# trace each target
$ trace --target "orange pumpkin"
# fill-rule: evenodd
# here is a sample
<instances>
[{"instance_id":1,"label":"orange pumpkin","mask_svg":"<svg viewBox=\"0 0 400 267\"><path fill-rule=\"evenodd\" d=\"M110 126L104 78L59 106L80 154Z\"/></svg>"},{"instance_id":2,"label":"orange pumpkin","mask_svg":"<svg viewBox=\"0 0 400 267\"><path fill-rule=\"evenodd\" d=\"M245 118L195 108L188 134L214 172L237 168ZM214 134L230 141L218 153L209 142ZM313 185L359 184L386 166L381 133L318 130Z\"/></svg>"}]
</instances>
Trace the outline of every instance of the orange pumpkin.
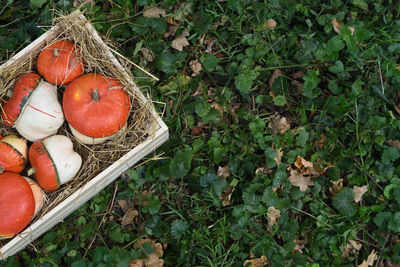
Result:
<instances>
[{"instance_id":1,"label":"orange pumpkin","mask_svg":"<svg viewBox=\"0 0 400 267\"><path fill-rule=\"evenodd\" d=\"M13 134L9 136L5 137L0 140L0 174L6 171L15 172L21 172L25 168L27 161L27 156L28 148L26 140L19 138Z\"/></svg>"},{"instance_id":2,"label":"orange pumpkin","mask_svg":"<svg viewBox=\"0 0 400 267\"><path fill-rule=\"evenodd\" d=\"M90 73L82 76L74 80L66 87L63 98L63 109L65 117L70 126L73 134L82 142L88 144L100 143L115 134L126 126L127 119L129 115L131 105L129 95L123 90L123 86L120 81L115 78L107 77L101 74Z\"/></svg>"},{"instance_id":3,"label":"orange pumpkin","mask_svg":"<svg viewBox=\"0 0 400 267\"><path fill-rule=\"evenodd\" d=\"M83 59L80 55L80 50L77 45L67 40L60 40L43 49L40 53L37 60L37 69L40 75L44 77L45 80L52 84L59 85L67 84L74 79L79 76L83 74Z\"/></svg>"}]
</instances>

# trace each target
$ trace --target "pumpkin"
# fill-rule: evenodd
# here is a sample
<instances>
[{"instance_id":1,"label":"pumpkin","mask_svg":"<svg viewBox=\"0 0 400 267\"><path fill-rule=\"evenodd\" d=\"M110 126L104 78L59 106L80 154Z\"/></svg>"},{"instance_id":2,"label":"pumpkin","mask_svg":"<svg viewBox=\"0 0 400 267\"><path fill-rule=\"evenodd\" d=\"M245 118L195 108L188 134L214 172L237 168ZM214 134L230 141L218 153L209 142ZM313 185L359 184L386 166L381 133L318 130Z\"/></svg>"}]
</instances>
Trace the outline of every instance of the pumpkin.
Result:
<instances>
[{"instance_id":1,"label":"pumpkin","mask_svg":"<svg viewBox=\"0 0 400 267\"><path fill-rule=\"evenodd\" d=\"M26 140L25 140L14 135L9 135L0 140L0 174L6 171L15 172L17 173L22 171L25 167L27 162L27 156L28 148Z\"/></svg>"},{"instance_id":2,"label":"pumpkin","mask_svg":"<svg viewBox=\"0 0 400 267\"><path fill-rule=\"evenodd\" d=\"M44 198L41 189L31 180L32 184L17 173L5 172L0 175L0 237L7 238L12 237L20 232L30 223L35 214L43 205ZM32 190L36 191L34 194Z\"/></svg>"},{"instance_id":3,"label":"pumpkin","mask_svg":"<svg viewBox=\"0 0 400 267\"><path fill-rule=\"evenodd\" d=\"M43 76L45 80L52 84L59 85L67 84L78 76L82 75L84 70L83 65L83 60L80 54L80 50L77 45L67 40L59 40L43 49L39 54L37 61L37 69L39 74Z\"/></svg>"},{"instance_id":4,"label":"pumpkin","mask_svg":"<svg viewBox=\"0 0 400 267\"><path fill-rule=\"evenodd\" d=\"M54 135L43 140L39 140L33 143L29 149L29 161L32 168L28 171L28 175L33 174L36 180L43 189L51 191L57 190L60 186L75 177L81 167L82 159L80 155L74 151L72 142L68 137L61 135Z\"/></svg>"},{"instance_id":5,"label":"pumpkin","mask_svg":"<svg viewBox=\"0 0 400 267\"><path fill-rule=\"evenodd\" d=\"M1 116L5 125L9 126L13 125L23 137L30 141L35 141L49 136L55 134L64 121L64 117L61 105L58 101L57 96L57 87L47 82L43 81L40 76L34 73L25 73L16 82L11 98L3 105Z\"/></svg>"},{"instance_id":6,"label":"pumpkin","mask_svg":"<svg viewBox=\"0 0 400 267\"><path fill-rule=\"evenodd\" d=\"M105 76L101 74L90 73L81 76L70 83L66 88L63 97L63 108L66 119L74 136L83 143L88 144L95 144L103 142L123 130L126 125L130 110L130 100L129 95L125 92L122 84L118 79Z\"/></svg>"}]
</instances>

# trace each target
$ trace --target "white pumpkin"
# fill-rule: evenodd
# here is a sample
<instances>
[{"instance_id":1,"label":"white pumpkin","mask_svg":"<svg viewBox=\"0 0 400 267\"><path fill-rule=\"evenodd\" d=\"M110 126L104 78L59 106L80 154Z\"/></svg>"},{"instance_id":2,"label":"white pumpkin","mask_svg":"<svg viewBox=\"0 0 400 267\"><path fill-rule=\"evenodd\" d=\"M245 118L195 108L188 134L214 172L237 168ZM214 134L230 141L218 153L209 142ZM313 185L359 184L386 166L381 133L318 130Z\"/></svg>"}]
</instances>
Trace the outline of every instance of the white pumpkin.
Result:
<instances>
[{"instance_id":1,"label":"white pumpkin","mask_svg":"<svg viewBox=\"0 0 400 267\"><path fill-rule=\"evenodd\" d=\"M29 160L32 167L28 174L33 172L35 178L41 187L52 192L60 187L59 186L69 181L75 177L79 170L82 164L82 159L80 155L73 150L73 143L68 137L61 135L54 135L43 140L38 140L32 144L29 150Z\"/></svg>"},{"instance_id":2,"label":"white pumpkin","mask_svg":"<svg viewBox=\"0 0 400 267\"><path fill-rule=\"evenodd\" d=\"M21 135L28 140L33 142L55 134L64 122L64 117L61 104L58 102L57 95L57 87L41 79L39 75L32 73L28 73L22 75L17 81L11 98L3 106L2 114L3 122L9 126L14 126Z\"/></svg>"}]
</instances>

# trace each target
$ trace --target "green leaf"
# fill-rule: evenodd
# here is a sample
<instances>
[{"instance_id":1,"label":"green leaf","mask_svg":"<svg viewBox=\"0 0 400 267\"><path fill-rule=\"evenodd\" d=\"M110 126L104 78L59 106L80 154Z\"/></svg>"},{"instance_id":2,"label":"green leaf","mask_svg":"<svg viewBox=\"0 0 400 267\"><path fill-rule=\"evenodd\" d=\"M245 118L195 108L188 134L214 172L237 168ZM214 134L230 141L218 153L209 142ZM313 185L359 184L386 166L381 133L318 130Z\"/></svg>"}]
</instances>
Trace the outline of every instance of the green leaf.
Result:
<instances>
[{"instance_id":1,"label":"green leaf","mask_svg":"<svg viewBox=\"0 0 400 267\"><path fill-rule=\"evenodd\" d=\"M391 212L385 211L384 212L380 212L375 216L373 221L380 230L385 230L387 227L387 223L392 219L393 215Z\"/></svg>"},{"instance_id":2,"label":"green leaf","mask_svg":"<svg viewBox=\"0 0 400 267\"><path fill-rule=\"evenodd\" d=\"M342 214L348 217L354 216L357 212L357 208L354 203L354 191L350 188L344 188L339 193L338 192L334 198L332 203L335 208Z\"/></svg>"},{"instance_id":3,"label":"green leaf","mask_svg":"<svg viewBox=\"0 0 400 267\"><path fill-rule=\"evenodd\" d=\"M393 217L389 220L388 225L388 229L397 233L400 233L400 212L395 212L397 213L394 213Z\"/></svg>"},{"instance_id":4,"label":"green leaf","mask_svg":"<svg viewBox=\"0 0 400 267\"><path fill-rule=\"evenodd\" d=\"M39 8L43 6L43 4L44 4L48 1L44 0L30 0L30 4L31 8Z\"/></svg>"},{"instance_id":5,"label":"green leaf","mask_svg":"<svg viewBox=\"0 0 400 267\"><path fill-rule=\"evenodd\" d=\"M296 144L297 146L304 147L307 143L309 137L309 133L304 129L302 129L298 132L298 136L296 138Z\"/></svg>"},{"instance_id":6,"label":"green leaf","mask_svg":"<svg viewBox=\"0 0 400 267\"><path fill-rule=\"evenodd\" d=\"M283 106L287 104L285 97L286 96L280 95L273 98L274 105L279 106Z\"/></svg>"},{"instance_id":7,"label":"green leaf","mask_svg":"<svg viewBox=\"0 0 400 267\"><path fill-rule=\"evenodd\" d=\"M321 80L318 77L318 72L314 70L308 70L306 74L306 75L303 76L304 81L305 81L302 88L302 94L308 98L312 99L313 98L318 97L321 92L322 91L318 88L317 87Z\"/></svg>"},{"instance_id":8,"label":"green leaf","mask_svg":"<svg viewBox=\"0 0 400 267\"><path fill-rule=\"evenodd\" d=\"M218 58L213 55L209 54L204 54L200 57L200 61L202 65L206 71L211 72L215 69L220 61Z\"/></svg>"},{"instance_id":9,"label":"green leaf","mask_svg":"<svg viewBox=\"0 0 400 267\"><path fill-rule=\"evenodd\" d=\"M268 206L272 206L277 207L275 206L279 203L279 199L276 193L274 192L273 191L271 187L266 187L266 188L264 192L262 197L262 201Z\"/></svg>"},{"instance_id":10,"label":"green leaf","mask_svg":"<svg viewBox=\"0 0 400 267\"><path fill-rule=\"evenodd\" d=\"M148 202L147 208L148 208L150 213L154 215L155 214L157 214L161 207L161 203L158 197L151 197Z\"/></svg>"},{"instance_id":11,"label":"green leaf","mask_svg":"<svg viewBox=\"0 0 400 267\"><path fill-rule=\"evenodd\" d=\"M345 47L345 44L342 39L340 35L336 35L330 39L327 43L327 49L334 52L337 52L341 50Z\"/></svg>"},{"instance_id":12,"label":"green leaf","mask_svg":"<svg viewBox=\"0 0 400 267\"><path fill-rule=\"evenodd\" d=\"M396 159L400 158L400 154L399 150L394 147L390 147L385 149L382 155L382 162L388 162L398 160Z\"/></svg>"},{"instance_id":13,"label":"green leaf","mask_svg":"<svg viewBox=\"0 0 400 267\"><path fill-rule=\"evenodd\" d=\"M331 66L328 68L330 72L337 74L341 74L340 73L344 72L344 67L343 63L339 60L335 62L335 65Z\"/></svg>"},{"instance_id":14,"label":"green leaf","mask_svg":"<svg viewBox=\"0 0 400 267\"><path fill-rule=\"evenodd\" d=\"M188 229L188 226L185 221L181 220L182 219L178 219L174 221L173 221L171 225L171 234L177 239L179 239L182 235L186 233Z\"/></svg>"},{"instance_id":15,"label":"green leaf","mask_svg":"<svg viewBox=\"0 0 400 267\"><path fill-rule=\"evenodd\" d=\"M239 75L235 76L235 85L238 90L243 94L248 94L250 91L253 85L254 80L257 78L258 74L259 73L255 71L250 69L245 68L242 72L241 71Z\"/></svg>"},{"instance_id":16,"label":"green leaf","mask_svg":"<svg viewBox=\"0 0 400 267\"><path fill-rule=\"evenodd\" d=\"M177 65L178 61L177 57L173 54L169 52L165 52L158 56L157 57L155 60L155 64L158 69L166 73L167 74L176 74L177 72Z\"/></svg>"},{"instance_id":17,"label":"green leaf","mask_svg":"<svg viewBox=\"0 0 400 267\"><path fill-rule=\"evenodd\" d=\"M206 101L200 101L202 102L198 102L198 103L195 107L195 111L199 116L203 118L203 117L207 116L207 115L211 109L211 105Z\"/></svg>"},{"instance_id":18,"label":"green leaf","mask_svg":"<svg viewBox=\"0 0 400 267\"><path fill-rule=\"evenodd\" d=\"M154 247L150 244L146 242L143 242L142 245L143 250L146 255L147 256L148 256L154 253L155 251Z\"/></svg>"},{"instance_id":19,"label":"green leaf","mask_svg":"<svg viewBox=\"0 0 400 267\"><path fill-rule=\"evenodd\" d=\"M366 1L364 0L354 0L353 2L353 6L354 5L365 10L369 9L368 8L368 5Z\"/></svg>"}]
</instances>

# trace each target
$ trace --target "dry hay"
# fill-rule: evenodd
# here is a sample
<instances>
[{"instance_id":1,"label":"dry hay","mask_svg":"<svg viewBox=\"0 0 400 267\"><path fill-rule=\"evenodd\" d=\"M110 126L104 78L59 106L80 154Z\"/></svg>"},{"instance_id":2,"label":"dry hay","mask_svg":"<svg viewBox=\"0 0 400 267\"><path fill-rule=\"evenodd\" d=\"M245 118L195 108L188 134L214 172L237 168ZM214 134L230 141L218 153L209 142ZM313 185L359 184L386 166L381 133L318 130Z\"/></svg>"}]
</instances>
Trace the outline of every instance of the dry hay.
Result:
<instances>
[{"instance_id":1,"label":"dry hay","mask_svg":"<svg viewBox=\"0 0 400 267\"><path fill-rule=\"evenodd\" d=\"M65 135L72 139L74 145L74 149L82 156L83 164L78 174L73 180L66 184L61 186L57 191L51 192L46 192L47 202L39 215L34 218L33 223L64 200L75 191L80 188L106 168L129 151L142 142L150 135L155 132L155 128L150 126L155 124L155 120L151 112L151 101L142 101L143 98L138 97L138 89L134 83L131 74L127 72L123 73L118 65L112 62L110 54L105 52L106 47L95 38L86 26L87 20L82 20L82 13L75 12L69 15L62 15L55 19L52 24L57 25L56 35L55 39L47 40L45 45L34 50L28 55L18 59L12 64L0 70L0 104L2 105L9 97L9 91L13 88L15 81L21 74L33 71L37 73L35 63L40 50L54 42L61 39L67 39L79 45L81 55L84 59L85 63L85 73L92 72L99 73L118 78L123 84L131 97L132 108L129 116L127 129L112 139L102 144L94 145L85 145L76 140L72 135L66 121L59 130L57 134ZM0 127L0 132L1 136L6 136L12 134L18 134L15 128L5 127L3 123ZM60 101L65 88L59 87L58 95ZM1 248L8 240L0 241ZM26 171L29 167L21 174L27 176Z\"/></svg>"}]
</instances>

